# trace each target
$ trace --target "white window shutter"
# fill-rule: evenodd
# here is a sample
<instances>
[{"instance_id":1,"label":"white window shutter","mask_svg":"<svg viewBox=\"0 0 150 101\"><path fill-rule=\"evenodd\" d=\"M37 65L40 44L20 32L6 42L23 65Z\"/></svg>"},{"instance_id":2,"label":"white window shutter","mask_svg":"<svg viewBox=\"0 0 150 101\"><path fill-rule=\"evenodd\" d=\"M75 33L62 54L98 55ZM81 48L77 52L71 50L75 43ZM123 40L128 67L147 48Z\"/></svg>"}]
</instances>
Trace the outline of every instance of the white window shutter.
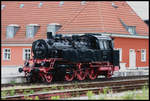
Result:
<instances>
[{"instance_id":1,"label":"white window shutter","mask_svg":"<svg viewBox=\"0 0 150 101\"><path fill-rule=\"evenodd\" d=\"M146 62L146 49L141 49L141 60L142 62Z\"/></svg>"}]
</instances>

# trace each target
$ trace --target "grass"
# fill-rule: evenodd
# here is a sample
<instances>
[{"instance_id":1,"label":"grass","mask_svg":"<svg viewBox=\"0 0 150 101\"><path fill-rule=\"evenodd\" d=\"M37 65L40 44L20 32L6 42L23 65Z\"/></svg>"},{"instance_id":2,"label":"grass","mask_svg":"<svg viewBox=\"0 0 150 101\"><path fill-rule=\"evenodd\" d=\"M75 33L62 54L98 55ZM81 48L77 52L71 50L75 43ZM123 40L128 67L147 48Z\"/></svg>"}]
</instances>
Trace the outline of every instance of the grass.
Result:
<instances>
[{"instance_id":1,"label":"grass","mask_svg":"<svg viewBox=\"0 0 150 101\"><path fill-rule=\"evenodd\" d=\"M50 90L48 89L43 89L42 91L44 92L48 92Z\"/></svg>"},{"instance_id":2,"label":"grass","mask_svg":"<svg viewBox=\"0 0 150 101\"><path fill-rule=\"evenodd\" d=\"M59 100L60 98L60 96L53 96L49 99L52 100Z\"/></svg>"},{"instance_id":3,"label":"grass","mask_svg":"<svg viewBox=\"0 0 150 101\"><path fill-rule=\"evenodd\" d=\"M16 83L16 81L12 81L14 80L10 81L10 84L15 85Z\"/></svg>"},{"instance_id":4,"label":"grass","mask_svg":"<svg viewBox=\"0 0 150 101\"><path fill-rule=\"evenodd\" d=\"M60 90L64 90L64 87L60 87Z\"/></svg>"},{"instance_id":5,"label":"grass","mask_svg":"<svg viewBox=\"0 0 150 101\"><path fill-rule=\"evenodd\" d=\"M33 94L34 92L34 90L30 90L30 92L28 93Z\"/></svg>"},{"instance_id":6,"label":"grass","mask_svg":"<svg viewBox=\"0 0 150 101\"><path fill-rule=\"evenodd\" d=\"M103 93L100 93L99 91L99 95L98 100L110 100L111 99L116 100L114 99L121 100L149 100L149 88L147 86L143 86L141 90L143 92L137 92L137 90L132 90L134 91L129 90L131 91L126 91L123 96L112 96L112 93L113 94L112 90L108 88L104 88L103 91ZM89 100L93 99L94 97L94 95L92 91L88 91L87 94ZM111 96L109 96L106 94L109 93L109 95L111 95Z\"/></svg>"},{"instance_id":7,"label":"grass","mask_svg":"<svg viewBox=\"0 0 150 101\"><path fill-rule=\"evenodd\" d=\"M2 91L1 96L3 97L7 96L8 92L6 91ZM4 100L5 100L5 98L1 99Z\"/></svg>"},{"instance_id":8,"label":"grass","mask_svg":"<svg viewBox=\"0 0 150 101\"><path fill-rule=\"evenodd\" d=\"M51 87L51 89L56 90L57 90L57 85L56 87L55 85Z\"/></svg>"},{"instance_id":9,"label":"grass","mask_svg":"<svg viewBox=\"0 0 150 101\"><path fill-rule=\"evenodd\" d=\"M88 99L92 99L92 98L94 95L95 94L91 91L88 91L86 95L88 96Z\"/></svg>"},{"instance_id":10,"label":"grass","mask_svg":"<svg viewBox=\"0 0 150 101\"><path fill-rule=\"evenodd\" d=\"M75 82L74 87L74 88L78 88L78 82Z\"/></svg>"},{"instance_id":11,"label":"grass","mask_svg":"<svg viewBox=\"0 0 150 101\"><path fill-rule=\"evenodd\" d=\"M34 100L39 100L39 97L37 96L36 95Z\"/></svg>"},{"instance_id":12,"label":"grass","mask_svg":"<svg viewBox=\"0 0 150 101\"><path fill-rule=\"evenodd\" d=\"M15 94L15 90L13 88L10 92L10 96L14 96Z\"/></svg>"},{"instance_id":13,"label":"grass","mask_svg":"<svg viewBox=\"0 0 150 101\"><path fill-rule=\"evenodd\" d=\"M88 91L86 94L88 98L88 100L92 100L90 99L97 100L111 100L109 99L117 100L115 99L120 100L149 100L149 90L148 86L145 86L148 84L144 84L146 85L144 86L139 90L137 90L140 91L141 92L137 92L137 91L136 89L124 92L123 96L119 95L120 96L113 96L114 93L113 93L112 89L111 89L107 87L104 88L102 92L99 92L98 97L99 98L95 98L94 94L95 95L92 91ZM29 94L33 94L34 92L34 90L24 90L23 94L26 96L24 96L25 100L39 100L39 97L37 96L34 98L29 97ZM15 92L15 91L13 88L10 92L4 91L2 91L1 96L4 97L8 95L9 94L10 96L14 96ZM49 98L52 100L59 100L60 98L60 96L53 96ZM71 95L73 96L78 95L79 98L80 96L80 94L77 94L80 92L73 94ZM58 87L54 86L51 88L55 89ZM61 87L60 90L64 90L64 87ZM43 89L44 92L44 90L47 91L47 89ZM79 85L77 84L77 82L75 86Z\"/></svg>"}]
</instances>

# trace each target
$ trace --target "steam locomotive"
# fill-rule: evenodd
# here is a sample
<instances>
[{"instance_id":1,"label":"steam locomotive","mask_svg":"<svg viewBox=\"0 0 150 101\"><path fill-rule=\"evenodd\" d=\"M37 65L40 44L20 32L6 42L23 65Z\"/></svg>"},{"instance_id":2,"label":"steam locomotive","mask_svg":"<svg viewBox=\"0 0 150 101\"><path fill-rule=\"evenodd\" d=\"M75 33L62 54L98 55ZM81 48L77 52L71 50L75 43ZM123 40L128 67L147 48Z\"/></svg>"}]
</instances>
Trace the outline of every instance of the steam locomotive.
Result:
<instances>
[{"instance_id":1,"label":"steam locomotive","mask_svg":"<svg viewBox=\"0 0 150 101\"><path fill-rule=\"evenodd\" d=\"M33 42L32 45L32 51L33 55L32 59L26 60L24 64L23 68L19 68L19 72L24 72L26 78L28 82L33 82L40 81L49 83L53 80L62 80L71 81L76 78L76 79L80 80L89 79L93 80L97 78L100 74L110 79L113 74L113 72L119 70L119 52L118 50L114 50L113 42L112 38L108 36L104 36L100 34L88 33L83 34L85 35L67 35L57 34L53 37L52 32L47 32L47 39L39 39Z\"/></svg>"}]
</instances>

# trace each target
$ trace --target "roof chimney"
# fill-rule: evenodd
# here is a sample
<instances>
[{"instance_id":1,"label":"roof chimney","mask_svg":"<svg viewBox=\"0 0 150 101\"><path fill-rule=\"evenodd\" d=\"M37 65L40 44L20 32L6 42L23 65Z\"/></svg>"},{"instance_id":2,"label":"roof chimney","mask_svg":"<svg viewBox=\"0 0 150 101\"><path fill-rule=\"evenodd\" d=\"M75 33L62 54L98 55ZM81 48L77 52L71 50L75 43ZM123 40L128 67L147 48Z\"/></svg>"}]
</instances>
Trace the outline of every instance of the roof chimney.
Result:
<instances>
[{"instance_id":1,"label":"roof chimney","mask_svg":"<svg viewBox=\"0 0 150 101\"><path fill-rule=\"evenodd\" d=\"M56 32L63 26L57 23L51 23L47 25L47 32L52 32L52 36L55 36Z\"/></svg>"}]
</instances>

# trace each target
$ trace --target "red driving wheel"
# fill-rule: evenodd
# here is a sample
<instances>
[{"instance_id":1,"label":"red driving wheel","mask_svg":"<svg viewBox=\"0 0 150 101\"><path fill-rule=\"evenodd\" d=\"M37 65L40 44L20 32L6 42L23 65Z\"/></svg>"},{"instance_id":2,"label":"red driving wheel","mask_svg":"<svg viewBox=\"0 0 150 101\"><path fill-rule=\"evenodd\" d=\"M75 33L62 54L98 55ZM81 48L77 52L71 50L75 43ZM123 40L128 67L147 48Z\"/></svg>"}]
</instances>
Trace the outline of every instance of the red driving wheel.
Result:
<instances>
[{"instance_id":1,"label":"red driving wheel","mask_svg":"<svg viewBox=\"0 0 150 101\"><path fill-rule=\"evenodd\" d=\"M82 80L84 80L86 78L87 74L87 69L86 69L83 67L82 66L80 63L77 67L76 76L77 74L77 79Z\"/></svg>"},{"instance_id":2,"label":"red driving wheel","mask_svg":"<svg viewBox=\"0 0 150 101\"><path fill-rule=\"evenodd\" d=\"M70 68L67 68L66 71L65 80L68 81L72 81L74 79L75 75L74 69Z\"/></svg>"},{"instance_id":3,"label":"red driving wheel","mask_svg":"<svg viewBox=\"0 0 150 101\"><path fill-rule=\"evenodd\" d=\"M92 80L96 79L98 75L97 74L95 69L91 68L90 70L89 68L89 78Z\"/></svg>"},{"instance_id":4,"label":"red driving wheel","mask_svg":"<svg viewBox=\"0 0 150 101\"><path fill-rule=\"evenodd\" d=\"M52 81L53 77L53 75L51 74L45 74L44 76L47 83L50 83Z\"/></svg>"}]
</instances>

